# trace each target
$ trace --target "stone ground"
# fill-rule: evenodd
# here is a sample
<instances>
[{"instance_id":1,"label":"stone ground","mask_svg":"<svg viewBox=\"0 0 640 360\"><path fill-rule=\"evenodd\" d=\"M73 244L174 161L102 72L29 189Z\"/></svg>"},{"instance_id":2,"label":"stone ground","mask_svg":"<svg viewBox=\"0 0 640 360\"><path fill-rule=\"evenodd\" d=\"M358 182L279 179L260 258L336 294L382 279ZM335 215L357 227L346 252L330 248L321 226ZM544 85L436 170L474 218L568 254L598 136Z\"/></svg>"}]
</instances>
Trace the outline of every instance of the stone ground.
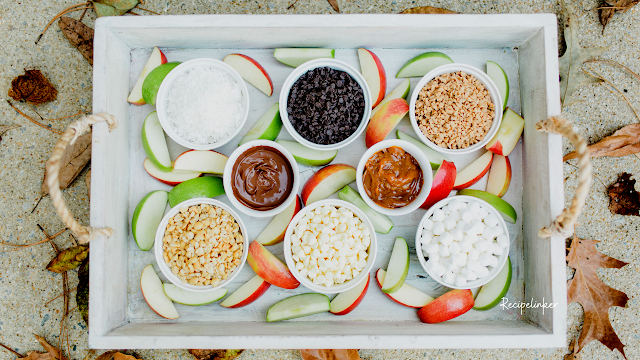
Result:
<instances>
[{"instance_id":1,"label":"stone ground","mask_svg":"<svg viewBox=\"0 0 640 360\"><path fill-rule=\"evenodd\" d=\"M12 78L31 67L41 69L59 91L58 100L36 107L44 118L55 118L91 109L92 79L91 68L76 49L71 46L56 26L52 26L37 46L33 42L49 20L58 12L76 1L70 0L0 0L0 32L5 40L0 50L0 95L4 100ZM619 173L626 171L639 176L640 162L634 155L620 158L597 158L593 160L595 178L577 232L580 237L602 240L597 249L603 253L630 263L620 270L599 270L599 276L607 285L625 292L630 298L627 308L613 307L609 312L610 319L625 348L628 359L640 359L640 246L638 242L640 223L639 217L614 215L609 212L606 187L615 181ZM30 212L39 196L44 165L57 138L54 134L27 121L2 101L0 105L0 125L17 124L22 126L5 134L0 145L0 237L7 242L25 244L44 239L36 224L40 224L51 234L63 228L48 198L44 198L34 212ZM61 276L44 270L53 253L48 245L44 244L17 252L0 252L0 342L22 353L32 350L42 350L31 334L40 334L57 346L58 340L61 299L45 305L47 301L61 293ZM621 62L636 72L640 73L640 6L616 17L603 34L594 9L601 4L596 0L574 1L580 23L580 44L585 47L608 46L600 58ZM639 121L622 97L603 84L583 87L576 94L583 102L563 109L578 131L590 142L599 140L622 126ZM415 1L399 0L354 1L338 0L343 13L395 13L409 7L427 5L447 8L460 13L559 13L558 1L455 0L447 1ZM162 14L257 13L265 14L288 13L333 13L326 0L300 0L289 9L290 1L198 1L144 0L144 7ZM567 347L557 349L502 350L360 350L362 359L558 359L568 352ZM640 111L640 81L619 70L603 66L593 66L625 93L632 105ZM83 175L63 194L72 211L85 223L88 219L89 201ZM70 316L71 359L83 359L88 355L86 326L75 309ZM299 359L299 352L291 350L247 350L239 359ZM622 359L621 355L594 341L581 351L584 359ZM145 359L189 359L190 355L184 350L143 350L138 352ZM568 339L578 334L584 316L580 304L570 304L568 318ZM576 160L564 164L567 205L577 185ZM71 245L66 232L55 241L62 249ZM70 119L50 121L53 128L64 129ZM0 359L15 359L13 354L0 349ZM37 116L26 104L17 104L24 112ZM76 272L70 272L71 289L77 284ZM89 12L84 22L93 27L94 16ZM76 306L72 295L71 308ZM571 147L565 144L565 154ZM566 276L573 276L569 268Z\"/></svg>"}]
</instances>

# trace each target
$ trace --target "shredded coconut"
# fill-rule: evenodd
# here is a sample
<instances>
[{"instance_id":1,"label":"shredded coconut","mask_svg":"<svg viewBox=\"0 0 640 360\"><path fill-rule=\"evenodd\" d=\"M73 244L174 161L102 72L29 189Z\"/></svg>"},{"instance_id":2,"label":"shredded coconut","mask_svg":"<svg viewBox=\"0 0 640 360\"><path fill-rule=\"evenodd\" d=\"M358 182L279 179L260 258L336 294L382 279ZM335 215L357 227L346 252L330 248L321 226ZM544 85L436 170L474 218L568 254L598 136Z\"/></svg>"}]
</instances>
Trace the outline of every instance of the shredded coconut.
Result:
<instances>
[{"instance_id":1,"label":"shredded coconut","mask_svg":"<svg viewBox=\"0 0 640 360\"><path fill-rule=\"evenodd\" d=\"M176 78L169 91L166 109L169 123L177 135L190 142L203 145L215 143L228 138L236 130L243 119L245 100L240 85L226 72L216 68L206 66L193 68Z\"/></svg>"}]
</instances>

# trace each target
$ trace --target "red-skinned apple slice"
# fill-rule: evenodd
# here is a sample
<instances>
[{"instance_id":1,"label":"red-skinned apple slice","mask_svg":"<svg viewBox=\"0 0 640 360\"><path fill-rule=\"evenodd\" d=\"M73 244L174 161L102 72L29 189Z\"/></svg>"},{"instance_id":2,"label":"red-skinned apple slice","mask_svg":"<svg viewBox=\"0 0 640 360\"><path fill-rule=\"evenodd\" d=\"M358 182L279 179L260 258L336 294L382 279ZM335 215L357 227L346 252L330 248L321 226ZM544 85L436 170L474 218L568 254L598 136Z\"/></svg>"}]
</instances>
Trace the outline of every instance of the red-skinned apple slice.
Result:
<instances>
[{"instance_id":1,"label":"red-skinned apple slice","mask_svg":"<svg viewBox=\"0 0 640 360\"><path fill-rule=\"evenodd\" d=\"M406 99L408 95L410 88L410 80L406 77L402 82L387 95L383 99L377 106L372 109L371 116L372 116L378 111L380 107L389 101L398 98L402 98Z\"/></svg>"},{"instance_id":2,"label":"red-skinned apple slice","mask_svg":"<svg viewBox=\"0 0 640 360\"><path fill-rule=\"evenodd\" d=\"M443 160L434 177L431 189L428 197L420 207L424 209L428 209L439 201L449 196L450 193L453 189L456 179L457 171L454 163L446 160Z\"/></svg>"},{"instance_id":3,"label":"red-skinned apple slice","mask_svg":"<svg viewBox=\"0 0 640 360\"><path fill-rule=\"evenodd\" d=\"M252 303L265 293L271 285L266 281L263 280L260 276L256 275L254 277L239 288L223 301L219 305L229 308L236 308L243 307Z\"/></svg>"},{"instance_id":4,"label":"red-skinned apple slice","mask_svg":"<svg viewBox=\"0 0 640 360\"><path fill-rule=\"evenodd\" d=\"M127 99L128 102L134 105L143 105L147 103L143 100L142 92L142 85L145 79L149 72L150 72L158 66L167 63L166 57L156 46L152 52L144 67L131 92Z\"/></svg>"},{"instance_id":5,"label":"red-skinned apple slice","mask_svg":"<svg viewBox=\"0 0 640 360\"><path fill-rule=\"evenodd\" d=\"M287 289L296 289L300 284L296 278L292 274L286 265L257 241L254 241L250 243L247 261L256 274L269 283L276 286Z\"/></svg>"},{"instance_id":6,"label":"red-skinned apple slice","mask_svg":"<svg viewBox=\"0 0 640 360\"><path fill-rule=\"evenodd\" d=\"M177 157L173 165L173 171L186 171L208 173L219 175L222 175L225 166L228 159L226 155L220 153L212 150L188 150Z\"/></svg>"},{"instance_id":7,"label":"red-skinned apple slice","mask_svg":"<svg viewBox=\"0 0 640 360\"><path fill-rule=\"evenodd\" d=\"M266 246L274 245L283 241L286 230L293 217L302 209L302 201L299 196L296 196L296 201L292 202L286 209L274 217L264 230L260 233L255 240Z\"/></svg>"},{"instance_id":8,"label":"red-skinned apple slice","mask_svg":"<svg viewBox=\"0 0 640 360\"><path fill-rule=\"evenodd\" d=\"M509 108L506 108L503 117L499 130L489 143L486 145L486 149L496 154L504 156L508 156L515 147L523 131L524 125L524 119Z\"/></svg>"},{"instance_id":9,"label":"red-skinned apple slice","mask_svg":"<svg viewBox=\"0 0 640 360\"><path fill-rule=\"evenodd\" d=\"M321 169L308 179L301 192L302 200L305 206L316 201L324 199L343 188L346 185L356 180L356 169L350 165L344 164L332 164Z\"/></svg>"},{"instance_id":10,"label":"red-skinned apple slice","mask_svg":"<svg viewBox=\"0 0 640 360\"><path fill-rule=\"evenodd\" d=\"M494 155L488 178L486 191L499 197L501 197L505 195L509 187L512 174L511 165L508 157L500 155Z\"/></svg>"},{"instance_id":11,"label":"red-skinned apple slice","mask_svg":"<svg viewBox=\"0 0 640 360\"><path fill-rule=\"evenodd\" d=\"M406 100L402 98L397 98L389 101L381 106L375 114L371 118L366 130L365 139L366 146L369 147L385 139L387 136L406 114L409 110L409 106Z\"/></svg>"},{"instance_id":12,"label":"red-skinned apple slice","mask_svg":"<svg viewBox=\"0 0 640 360\"><path fill-rule=\"evenodd\" d=\"M361 302L366 294L369 286L370 280L370 276L367 276L367 279L360 282L358 285L351 289L337 295L330 303L330 312L336 315L345 315L349 313L355 309Z\"/></svg>"},{"instance_id":13,"label":"red-skinned apple slice","mask_svg":"<svg viewBox=\"0 0 640 360\"><path fill-rule=\"evenodd\" d=\"M381 61L374 53L367 49L359 48L358 51L361 73L370 88L372 101L372 108L378 105L383 99L386 93L386 88L387 84L386 73Z\"/></svg>"},{"instance_id":14,"label":"red-skinned apple slice","mask_svg":"<svg viewBox=\"0 0 640 360\"><path fill-rule=\"evenodd\" d=\"M141 290L144 298L152 310L162 317L169 319L177 319L179 316L172 301L167 296L164 292L162 283L151 264L148 264L142 272L140 280Z\"/></svg>"},{"instance_id":15,"label":"red-skinned apple slice","mask_svg":"<svg viewBox=\"0 0 640 360\"><path fill-rule=\"evenodd\" d=\"M476 183L487 173L490 168L492 161L493 157L493 153L487 152L462 170L457 174L453 190L459 190L464 189Z\"/></svg>"},{"instance_id":16,"label":"red-skinned apple slice","mask_svg":"<svg viewBox=\"0 0 640 360\"><path fill-rule=\"evenodd\" d=\"M255 60L248 56L241 54L230 54L225 57L223 61L232 67L248 82L270 97L273 93L273 84L271 79L266 70Z\"/></svg>"},{"instance_id":17,"label":"red-skinned apple slice","mask_svg":"<svg viewBox=\"0 0 640 360\"><path fill-rule=\"evenodd\" d=\"M156 167L148 158L144 161L143 165L148 174L152 177L159 181L168 185L174 186L179 184L182 182L202 176L203 174L199 172L185 171L175 171L165 172Z\"/></svg>"},{"instance_id":18,"label":"red-skinned apple slice","mask_svg":"<svg viewBox=\"0 0 640 360\"><path fill-rule=\"evenodd\" d=\"M400 289L393 293L383 293L396 302L404 306L415 308L422 308L434 300L434 298L411 286L405 283L404 283ZM376 281L381 290L382 284L386 275L386 271L382 269L378 269L376 273Z\"/></svg>"},{"instance_id":19,"label":"red-skinned apple slice","mask_svg":"<svg viewBox=\"0 0 640 360\"><path fill-rule=\"evenodd\" d=\"M453 290L437 298L424 307L418 310L418 317L423 322L432 324L446 321L462 315L471 309L474 305L474 300L472 292L467 289L463 290Z\"/></svg>"}]
</instances>

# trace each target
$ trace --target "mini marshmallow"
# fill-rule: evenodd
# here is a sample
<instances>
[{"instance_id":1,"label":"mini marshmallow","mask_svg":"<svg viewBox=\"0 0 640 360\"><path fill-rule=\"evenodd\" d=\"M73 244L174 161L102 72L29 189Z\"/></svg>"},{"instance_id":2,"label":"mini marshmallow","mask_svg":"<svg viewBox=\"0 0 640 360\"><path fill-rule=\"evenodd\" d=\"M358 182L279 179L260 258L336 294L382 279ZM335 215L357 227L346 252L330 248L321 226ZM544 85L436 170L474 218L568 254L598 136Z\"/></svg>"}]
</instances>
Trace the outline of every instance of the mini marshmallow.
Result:
<instances>
[{"instance_id":1,"label":"mini marshmallow","mask_svg":"<svg viewBox=\"0 0 640 360\"><path fill-rule=\"evenodd\" d=\"M499 263L499 259L495 256L492 255L490 258L490 266L493 267L497 267Z\"/></svg>"},{"instance_id":2,"label":"mini marshmallow","mask_svg":"<svg viewBox=\"0 0 640 360\"><path fill-rule=\"evenodd\" d=\"M479 260L480 264L484 266L490 266L491 264L491 259L492 255L488 253L485 252L480 255Z\"/></svg>"},{"instance_id":3,"label":"mini marshmallow","mask_svg":"<svg viewBox=\"0 0 640 360\"><path fill-rule=\"evenodd\" d=\"M445 215L449 215L451 213L451 209L447 206L444 206L442 209L442 210Z\"/></svg>"},{"instance_id":4,"label":"mini marshmallow","mask_svg":"<svg viewBox=\"0 0 640 360\"><path fill-rule=\"evenodd\" d=\"M453 263L459 266L463 267L467 265L468 257L469 256L465 253L460 253L452 255L453 261Z\"/></svg>"},{"instance_id":5,"label":"mini marshmallow","mask_svg":"<svg viewBox=\"0 0 640 360\"><path fill-rule=\"evenodd\" d=\"M504 249L497 245L497 243L494 243L493 245L493 249L492 253L497 256L499 256L503 254L504 253Z\"/></svg>"},{"instance_id":6,"label":"mini marshmallow","mask_svg":"<svg viewBox=\"0 0 640 360\"><path fill-rule=\"evenodd\" d=\"M446 246L448 246L453 242L453 238L451 234L449 232L446 232L441 235L438 239L440 243Z\"/></svg>"},{"instance_id":7,"label":"mini marshmallow","mask_svg":"<svg viewBox=\"0 0 640 360\"><path fill-rule=\"evenodd\" d=\"M499 222L498 218L494 215L492 214L488 214L483 220L485 224L489 227L495 227Z\"/></svg>"},{"instance_id":8,"label":"mini marshmallow","mask_svg":"<svg viewBox=\"0 0 640 360\"><path fill-rule=\"evenodd\" d=\"M477 261L479 257L479 251L478 251L474 248L473 248L468 251L468 258L469 260L473 260Z\"/></svg>"},{"instance_id":9,"label":"mini marshmallow","mask_svg":"<svg viewBox=\"0 0 640 360\"><path fill-rule=\"evenodd\" d=\"M485 225L479 220L474 220L464 231L468 234L476 234L476 235L480 234L484 231L485 227Z\"/></svg>"},{"instance_id":10,"label":"mini marshmallow","mask_svg":"<svg viewBox=\"0 0 640 360\"><path fill-rule=\"evenodd\" d=\"M463 241L466 240L470 241L473 244L475 244L479 239L477 235L473 234L465 234L464 238L463 236Z\"/></svg>"},{"instance_id":11,"label":"mini marshmallow","mask_svg":"<svg viewBox=\"0 0 640 360\"><path fill-rule=\"evenodd\" d=\"M453 262L453 258L451 257L450 257L445 260L447 261L443 261L443 264L447 270L452 272L455 273L455 269L459 267Z\"/></svg>"},{"instance_id":12,"label":"mini marshmallow","mask_svg":"<svg viewBox=\"0 0 640 360\"><path fill-rule=\"evenodd\" d=\"M493 228L495 236L498 236L504 234L504 231L502 227L498 225Z\"/></svg>"},{"instance_id":13,"label":"mini marshmallow","mask_svg":"<svg viewBox=\"0 0 640 360\"><path fill-rule=\"evenodd\" d=\"M488 248L488 242L485 240L480 240L474 244L475 249L479 252L482 253L482 252L486 252Z\"/></svg>"},{"instance_id":14,"label":"mini marshmallow","mask_svg":"<svg viewBox=\"0 0 640 360\"><path fill-rule=\"evenodd\" d=\"M443 276L443 275L446 271L445 267L440 263L435 263L432 271L435 276L439 277Z\"/></svg>"},{"instance_id":15,"label":"mini marshmallow","mask_svg":"<svg viewBox=\"0 0 640 360\"><path fill-rule=\"evenodd\" d=\"M422 237L420 239L420 243L423 245L425 245L429 243L433 240L433 237L429 235L422 235Z\"/></svg>"},{"instance_id":16,"label":"mini marshmallow","mask_svg":"<svg viewBox=\"0 0 640 360\"><path fill-rule=\"evenodd\" d=\"M489 275L489 271L485 266L481 266L478 270L479 271L475 271L475 272L479 279L480 278L487 277L485 276Z\"/></svg>"},{"instance_id":17,"label":"mini marshmallow","mask_svg":"<svg viewBox=\"0 0 640 360\"><path fill-rule=\"evenodd\" d=\"M433 271L433 270L436 266L437 262L431 259L429 259L426 263L426 267L427 271Z\"/></svg>"},{"instance_id":18,"label":"mini marshmallow","mask_svg":"<svg viewBox=\"0 0 640 360\"><path fill-rule=\"evenodd\" d=\"M425 219L423 222L423 229L428 230L432 230L434 223L433 221L429 219Z\"/></svg>"},{"instance_id":19,"label":"mini marshmallow","mask_svg":"<svg viewBox=\"0 0 640 360\"><path fill-rule=\"evenodd\" d=\"M457 223L453 218L449 217L447 217L447 218L443 220L443 225L444 225L446 230L448 231L454 229Z\"/></svg>"},{"instance_id":20,"label":"mini marshmallow","mask_svg":"<svg viewBox=\"0 0 640 360\"><path fill-rule=\"evenodd\" d=\"M470 241L466 240L461 242L460 241L460 246L461 252L466 253L467 253L473 248L473 244Z\"/></svg>"},{"instance_id":21,"label":"mini marshmallow","mask_svg":"<svg viewBox=\"0 0 640 360\"><path fill-rule=\"evenodd\" d=\"M461 202L459 200L455 199L448 204L448 208L452 211L454 211L459 210L461 206Z\"/></svg>"},{"instance_id":22,"label":"mini marshmallow","mask_svg":"<svg viewBox=\"0 0 640 360\"><path fill-rule=\"evenodd\" d=\"M483 266L476 260L470 260L467 262L467 266L468 270L478 273L476 272Z\"/></svg>"},{"instance_id":23,"label":"mini marshmallow","mask_svg":"<svg viewBox=\"0 0 640 360\"><path fill-rule=\"evenodd\" d=\"M469 210L463 210L465 211L461 211L461 220L465 222L470 222L473 218L473 213Z\"/></svg>"},{"instance_id":24,"label":"mini marshmallow","mask_svg":"<svg viewBox=\"0 0 640 360\"><path fill-rule=\"evenodd\" d=\"M443 210L441 209L435 209L432 216L432 220L435 222L442 222L444 219L445 215Z\"/></svg>"},{"instance_id":25,"label":"mini marshmallow","mask_svg":"<svg viewBox=\"0 0 640 360\"><path fill-rule=\"evenodd\" d=\"M486 226L480 235L484 238L488 240L493 240L495 237L494 233L495 233L492 227Z\"/></svg>"},{"instance_id":26,"label":"mini marshmallow","mask_svg":"<svg viewBox=\"0 0 640 360\"><path fill-rule=\"evenodd\" d=\"M456 221L456 222L460 220L460 213L457 209L456 211L452 211L449 215L450 218Z\"/></svg>"},{"instance_id":27,"label":"mini marshmallow","mask_svg":"<svg viewBox=\"0 0 640 360\"><path fill-rule=\"evenodd\" d=\"M509 245L509 241L506 235L502 234L503 235L499 235L496 239L497 243L501 248L505 248Z\"/></svg>"},{"instance_id":28,"label":"mini marshmallow","mask_svg":"<svg viewBox=\"0 0 640 360\"><path fill-rule=\"evenodd\" d=\"M429 254L423 247L422 252L424 257L429 257Z\"/></svg>"},{"instance_id":29,"label":"mini marshmallow","mask_svg":"<svg viewBox=\"0 0 640 360\"><path fill-rule=\"evenodd\" d=\"M469 210L470 210L472 214L477 215L478 213L481 208L480 204L476 202L472 202L469 206Z\"/></svg>"},{"instance_id":30,"label":"mini marshmallow","mask_svg":"<svg viewBox=\"0 0 640 360\"><path fill-rule=\"evenodd\" d=\"M480 208L478 211L477 216L478 214L478 218L483 219L489 214L487 210L483 208Z\"/></svg>"},{"instance_id":31,"label":"mini marshmallow","mask_svg":"<svg viewBox=\"0 0 640 360\"><path fill-rule=\"evenodd\" d=\"M423 250L430 254L433 253L438 253L439 247L438 243L432 242L423 247Z\"/></svg>"},{"instance_id":32,"label":"mini marshmallow","mask_svg":"<svg viewBox=\"0 0 640 360\"><path fill-rule=\"evenodd\" d=\"M457 266L456 266L450 271L455 274L453 275L458 275L460 273L461 269L461 267Z\"/></svg>"},{"instance_id":33,"label":"mini marshmallow","mask_svg":"<svg viewBox=\"0 0 640 360\"><path fill-rule=\"evenodd\" d=\"M436 253L429 253L429 260L433 260L437 262L441 261L440 260L440 256L439 253L435 252Z\"/></svg>"},{"instance_id":34,"label":"mini marshmallow","mask_svg":"<svg viewBox=\"0 0 640 360\"><path fill-rule=\"evenodd\" d=\"M447 246L445 246L442 244L441 243L438 247L438 252L440 255L441 256L449 256L451 255L449 250Z\"/></svg>"},{"instance_id":35,"label":"mini marshmallow","mask_svg":"<svg viewBox=\"0 0 640 360\"><path fill-rule=\"evenodd\" d=\"M471 271L468 271L467 276L466 274L466 279L469 281L473 281L478 279L478 277L475 272Z\"/></svg>"},{"instance_id":36,"label":"mini marshmallow","mask_svg":"<svg viewBox=\"0 0 640 360\"><path fill-rule=\"evenodd\" d=\"M460 272L460 274L466 278L468 276L469 272L468 268L467 267L463 267Z\"/></svg>"},{"instance_id":37,"label":"mini marshmallow","mask_svg":"<svg viewBox=\"0 0 640 360\"><path fill-rule=\"evenodd\" d=\"M460 246L458 242L452 242L448 247L449 251L452 255L459 254L461 250Z\"/></svg>"},{"instance_id":38,"label":"mini marshmallow","mask_svg":"<svg viewBox=\"0 0 640 360\"><path fill-rule=\"evenodd\" d=\"M443 282L451 284L453 284L455 280L455 276L452 272L448 271L447 271L442 275Z\"/></svg>"},{"instance_id":39,"label":"mini marshmallow","mask_svg":"<svg viewBox=\"0 0 640 360\"><path fill-rule=\"evenodd\" d=\"M461 275L457 275L455 278L454 282L455 286L461 287L465 286L467 282L466 277Z\"/></svg>"},{"instance_id":40,"label":"mini marshmallow","mask_svg":"<svg viewBox=\"0 0 640 360\"><path fill-rule=\"evenodd\" d=\"M433 227L432 231L434 235L440 235L445 232L445 227L443 223L441 222L435 222Z\"/></svg>"},{"instance_id":41,"label":"mini marshmallow","mask_svg":"<svg viewBox=\"0 0 640 360\"><path fill-rule=\"evenodd\" d=\"M432 231L431 230L423 229L422 233L421 231L421 236L426 236L433 237L434 235Z\"/></svg>"},{"instance_id":42,"label":"mini marshmallow","mask_svg":"<svg viewBox=\"0 0 640 360\"><path fill-rule=\"evenodd\" d=\"M450 231L451 237L452 235L453 240L457 241L461 241L464 237L464 234L462 230L457 228L455 228Z\"/></svg>"}]
</instances>

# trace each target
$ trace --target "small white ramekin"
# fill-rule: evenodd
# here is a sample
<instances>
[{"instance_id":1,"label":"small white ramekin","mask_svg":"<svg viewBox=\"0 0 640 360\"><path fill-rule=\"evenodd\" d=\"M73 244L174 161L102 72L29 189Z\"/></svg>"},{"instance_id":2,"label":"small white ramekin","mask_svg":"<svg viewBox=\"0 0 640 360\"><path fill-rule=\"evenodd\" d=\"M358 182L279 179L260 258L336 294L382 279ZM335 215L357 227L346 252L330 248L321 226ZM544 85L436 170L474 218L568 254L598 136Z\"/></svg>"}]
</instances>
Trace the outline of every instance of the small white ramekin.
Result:
<instances>
[{"instance_id":1,"label":"small white ramekin","mask_svg":"<svg viewBox=\"0 0 640 360\"><path fill-rule=\"evenodd\" d=\"M356 175L356 183L360 194L365 202L374 210L380 213L391 216L396 216L405 215L418 209L426 200L430 192L433 180L433 174L430 162L426 155L416 146L406 141L393 139L394 140L385 140L377 143L370 147L362 156L358 164ZM363 174L366 163L376 152L393 146L397 146L414 157L420 166L423 173L423 185L417 198L412 202L404 207L392 209L383 207L375 203L367 194L364 188L363 179Z\"/></svg>"},{"instance_id":2,"label":"small white ramekin","mask_svg":"<svg viewBox=\"0 0 640 360\"><path fill-rule=\"evenodd\" d=\"M300 176L298 167L294 157L285 147L273 141L267 140L255 140L246 143L238 147L229 157L224 168L223 179L223 184L227 197L234 207L247 215L254 217L271 217L277 215L289 206L296 198L300 182ZM293 184L291 193L285 201L277 207L270 210L261 211L250 208L245 205L238 200L233 193L232 176L234 166L240 155L249 149L258 146L270 147L278 151L288 160L292 170L293 176Z\"/></svg>"},{"instance_id":3,"label":"small white ramekin","mask_svg":"<svg viewBox=\"0 0 640 360\"><path fill-rule=\"evenodd\" d=\"M279 105L280 115L284 126L293 138L298 142L310 148L323 151L330 150L336 150L345 147L355 140L366 128L371 114L371 93L366 81L359 71L346 63L335 59L317 59L306 62L294 69L286 79L281 90L279 100ZM289 119L287 109L289 93L294 83L304 74L313 69L322 67L329 67L333 69L343 71L347 73L359 84L363 91L365 102L364 112L359 126L354 133L344 140L338 143L328 145L316 144L302 137L294 128Z\"/></svg>"},{"instance_id":4,"label":"small white ramekin","mask_svg":"<svg viewBox=\"0 0 640 360\"><path fill-rule=\"evenodd\" d=\"M300 210L291 221L292 226L288 226L284 239L284 252L286 264L293 275L301 284L313 291L326 294L341 293L346 291L354 287L367 278L374 264L377 252L377 241L375 231L371 222L362 210L352 204L342 200L334 199L325 199L313 203ZM367 264L356 278L344 282L344 283L332 286L328 288L323 285L316 285L306 276L302 276L295 267L295 262L292 257L291 235L298 222L306 213L324 205L331 205L337 208L341 207L345 207L357 215L369 230L371 241L368 250Z\"/></svg>"},{"instance_id":5,"label":"small white ramekin","mask_svg":"<svg viewBox=\"0 0 640 360\"><path fill-rule=\"evenodd\" d=\"M465 154L473 152L482 148L492 139L499 129L503 114L503 110L502 106L503 102L498 89L496 85L486 73L475 67L464 64L455 63L440 66L427 73L417 84L412 93L409 103L410 108L409 110L410 122L416 134L421 141L436 151L447 154ZM494 117L492 125L488 132L483 139L483 140L469 147L462 149L451 149L440 147L427 138L419 128L415 114L415 106L420 92L427 83L436 77L448 73L457 72L462 71L475 77L488 91L494 106Z\"/></svg>"},{"instance_id":6,"label":"small white ramekin","mask_svg":"<svg viewBox=\"0 0 640 360\"><path fill-rule=\"evenodd\" d=\"M211 150L223 146L234 138L242 129L247 120L249 109L249 94L244 80L237 71L227 64L219 60L208 58L197 58L182 63L171 70L162 82L157 93L156 105L156 109L159 121L163 129L168 136L177 143L189 149L202 150ZM168 117L166 107L168 98L168 94L176 78L193 68L202 67L204 66L215 68L223 71L229 74L240 86L244 99L244 112L242 116L242 121L238 124L236 130L227 138L211 144L199 144L193 143L179 136L168 122Z\"/></svg>"},{"instance_id":7,"label":"small white ramekin","mask_svg":"<svg viewBox=\"0 0 640 360\"><path fill-rule=\"evenodd\" d=\"M247 229L242 220L234 210L228 205L214 199L208 198L193 198L178 204L168 211L161 221L156 233L154 246L154 250L156 261L163 275L173 284L185 290L193 292L205 292L214 290L223 287L232 281L240 272L246 261L248 255L249 241ZM229 212L239 225L244 240L243 252L240 265L238 265L227 279L222 281L215 287L211 285L201 286L197 286L186 283L173 274L163 257L163 240L166 227L168 220L177 214L181 208L202 204L207 204L219 207Z\"/></svg>"},{"instance_id":8,"label":"small white ramekin","mask_svg":"<svg viewBox=\"0 0 640 360\"><path fill-rule=\"evenodd\" d=\"M509 237L508 229L502 217L496 209L485 201L474 197L461 195L458 195L446 198L433 205L424 215L420 221L416 231L415 246L417 256L421 266L429 276L437 282L449 288L456 289L470 289L479 287L484 285L490 281L502 270L508 259L510 246L505 247L503 254L498 257L498 265L492 269L486 277L472 281L468 281L463 287L458 287L453 284L443 282L441 277L436 276L426 268L426 260L421 248L421 237L424 220L429 218L436 209L440 209L447 205L455 199L456 200L468 203L478 203L483 208L496 217L506 236Z\"/></svg>"}]
</instances>

